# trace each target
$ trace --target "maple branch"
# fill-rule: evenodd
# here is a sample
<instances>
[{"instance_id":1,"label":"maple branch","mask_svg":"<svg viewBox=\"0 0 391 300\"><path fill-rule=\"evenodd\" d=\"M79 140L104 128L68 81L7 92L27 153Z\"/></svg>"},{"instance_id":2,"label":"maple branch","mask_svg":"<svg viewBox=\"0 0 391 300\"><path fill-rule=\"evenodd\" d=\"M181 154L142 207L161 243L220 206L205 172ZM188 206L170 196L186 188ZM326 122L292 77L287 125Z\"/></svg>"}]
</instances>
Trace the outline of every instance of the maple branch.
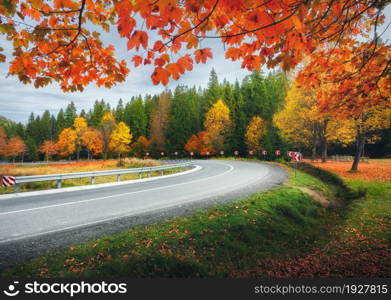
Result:
<instances>
[{"instance_id":1,"label":"maple branch","mask_svg":"<svg viewBox=\"0 0 391 300\"><path fill-rule=\"evenodd\" d=\"M63 14L76 13L80 11L80 9L76 9L74 10L62 10L52 11L46 12L42 10L39 10L43 15L47 16L53 14Z\"/></svg>"},{"instance_id":2,"label":"maple branch","mask_svg":"<svg viewBox=\"0 0 391 300\"><path fill-rule=\"evenodd\" d=\"M62 47L67 48L76 41L76 40L81 33L82 35L82 15L85 8L86 0L82 0L82 2L81 6L79 10L78 23L77 32L73 39L64 46L62 45L57 46L56 48L49 52L44 55L47 56L55 52L60 48Z\"/></svg>"},{"instance_id":3,"label":"maple branch","mask_svg":"<svg viewBox=\"0 0 391 300\"><path fill-rule=\"evenodd\" d=\"M283 22L287 20L291 17L296 13L298 9L296 8L293 12L284 18L277 21L275 21L266 25L250 30L243 31L238 33L225 35L215 36L202 36L196 35L197 38L208 38L212 39L217 38L229 38L256 32L267 28L278 24Z\"/></svg>"},{"instance_id":4,"label":"maple branch","mask_svg":"<svg viewBox=\"0 0 391 300\"><path fill-rule=\"evenodd\" d=\"M164 47L173 42L178 38L196 29L200 26L206 21L208 20L215 10L219 1L220 0L216 0L215 4L214 5L210 11L199 23L195 25L191 28L187 30L180 34L173 36L172 39L171 39L162 45L157 51L159 51Z\"/></svg>"},{"instance_id":5,"label":"maple branch","mask_svg":"<svg viewBox=\"0 0 391 300\"><path fill-rule=\"evenodd\" d=\"M83 33L81 33L81 34L85 41L88 49L89 50L90 58L90 62L92 66L94 64L93 59L93 55L92 50L89 43L87 36Z\"/></svg>"}]
</instances>

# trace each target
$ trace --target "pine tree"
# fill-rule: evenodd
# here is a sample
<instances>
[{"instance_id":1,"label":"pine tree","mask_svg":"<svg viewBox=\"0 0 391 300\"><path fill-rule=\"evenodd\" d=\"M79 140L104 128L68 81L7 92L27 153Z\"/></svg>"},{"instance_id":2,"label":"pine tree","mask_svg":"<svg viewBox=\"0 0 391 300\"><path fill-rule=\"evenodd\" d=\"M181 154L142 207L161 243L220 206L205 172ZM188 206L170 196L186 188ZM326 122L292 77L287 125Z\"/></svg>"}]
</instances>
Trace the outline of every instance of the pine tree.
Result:
<instances>
[{"instance_id":1,"label":"pine tree","mask_svg":"<svg viewBox=\"0 0 391 300\"><path fill-rule=\"evenodd\" d=\"M121 99L120 98L115 111L115 116L116 122L121 122L125 121L124 116L124 109L123 100Z\"/></svg>"},{"instance_id":2,"label":"pine tree","mask_svg":"<svg viewBox=\"0 0 391 300\"><path fill-rule=\"evenodd\" d=\"M67 107L65 111L65 127L67 128L72 126L75 118L77 117L77 111L74 102L72 101Z\"/></svg>"},{"instance_id":3,"label":"pine tree","mask_svg":"<svg viewBox=\"0 0 391 300\"><path fill-rule=\"evenodd\" d=\"M52 125L50 112L47 110L45 110L43 114L39 124L38 125L40 129L40 134L41 134L40 138L41 140L39 144L46 140L50 140L52 136Z\"/></svg>"},{"instance_id":4,"label":"pine tree","mask_svg":"<svg viewBox=\"0 0 391 300\"><path fill-rule=\"evenodd\" d=\"M151 146L154 151L165 151L167 143L166 139L169 122L169 115L171 103L171 94L168 92L163 92L159 97L154 111L153 111L151 123L151 133L150 131L151 139Z\"/></svg>"},{"instance_id":5,"label":"pine tree","mask_svg":"<svg viewBox=\"0 0 391 300\"><path fill-rule=\"evenodd\" d=\"M131 128L134 139L138 139L138 137L147 135L146 134L147 118L145 112L145 107L141 96L136 98L132 98L132 100L126 104L123 115L124 122Z\"/></svg>"},{"instance_id":6,"label":"pine tree","mask_svg":"<svg viewBox=\"0 0 391 300\"><path fill-rule=\"evenodd\" d=\"M60 109L59 113L57 114L56 129L56 137L58 137L58 136L62 130L66 128L65 117L63 109Z\"/></svg>"},{"instance_id":7,"label":"pine tree","mask_svg":"<svg viewBox=\"0 0 391 300\"><path fill-rule=\"evenodd\" d=\"M218 99L222 98L223 94L222 90L219 84L217 74L213 68L210 73L208 85L208 87L205 91L203 97L202 96L201 110L200 112L203 117L205 114L210 108Z\"/></svg>"}]
</instances>

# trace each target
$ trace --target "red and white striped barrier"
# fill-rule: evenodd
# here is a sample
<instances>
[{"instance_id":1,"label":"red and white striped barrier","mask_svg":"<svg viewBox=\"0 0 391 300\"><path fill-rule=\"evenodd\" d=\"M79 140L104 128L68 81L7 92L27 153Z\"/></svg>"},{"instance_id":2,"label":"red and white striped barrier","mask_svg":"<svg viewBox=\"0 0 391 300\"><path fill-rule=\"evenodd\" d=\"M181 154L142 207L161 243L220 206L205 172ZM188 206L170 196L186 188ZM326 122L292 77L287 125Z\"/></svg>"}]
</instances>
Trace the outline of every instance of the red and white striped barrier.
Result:
<instances>
[{"instance_id":1,"label":"red and white striped barrier","mask_svg":"<svg viewBox=\"0 0 391 300\"><path fill-rule=\"evenodd\" d=\"M8 187L16 184L16 178L13 176L9 176L3 175L2 178L2 186L4 187Z\"/></svg>"}]
</instances>

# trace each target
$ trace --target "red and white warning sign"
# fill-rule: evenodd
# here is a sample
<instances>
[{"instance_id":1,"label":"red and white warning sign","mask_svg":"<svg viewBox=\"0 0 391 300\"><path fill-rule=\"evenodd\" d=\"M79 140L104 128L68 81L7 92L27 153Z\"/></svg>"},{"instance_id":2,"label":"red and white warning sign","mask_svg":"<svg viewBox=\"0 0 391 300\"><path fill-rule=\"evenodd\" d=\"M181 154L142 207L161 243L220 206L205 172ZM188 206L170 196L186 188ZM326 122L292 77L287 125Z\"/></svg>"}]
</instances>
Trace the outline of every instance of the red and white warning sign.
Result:
<instances>
[{"instance_id":1,"label":"red and white warning sign","mask_svg":"<svg viewBox=\"0 0 391 300\"><path fill-rule=\"evenodd\" d=\"M194 152L190 152L190 155L193 156L194 154Z\"/></svg>"},{"instance_id":2,"label":"red and white warning sign","mask_svg":"<svg viewBox=\"0 0 391 300\"><path fill-rule=\"evenodd\" d=\"M151 154L148 152L146 152L145 155L148 156Z\"/></svg>"},{"instance_id":3,"label":"red and white warning sign","mask_svg":"<svg viewBox=\"0 0 391 300\"><path fill-rule=\"evenodd\" d=\"M302 159L302 154L300 152L288 151L287 153L290 158L295 161L301 161Z\"/></svg>"},{"instance_id":4,"label":"red and white warning sign","mask_svg":"<svg viewBox=\"0 0 391 300\"><path fill-rule=\"evenodd\" d=\"M164 156L164 152L161 152L161 155Z\"/></svg>"},{"instance_id":5,"label":"red and white warning sign","mask_svg":"<svg viewBox=\"0 0 391 300\"><path fill-rule=\"evenodd\" d=\"M267 155L267 151L265 150L263 150L262 153L262 155Z\"/></svg>"},{"instance_id":6,"label":"red and white warning sign","mask_svg":"<svg viewBox=\"0 0 391 300\"><path fill-rule=\"evenodd\" d=\"M210 155L210 152L208 151L207 150L206 155Z\"/></svg>"},{"instance_id":7,"label":"red and white warning sign","mask_svg":"<svg viewBox=\"0 0 391 300\"><path fill-rule=\"evenodd\" d=\"M253 149L252 151L251 149L249 152L250 155L253 155L254 153Z\"/></svg>"},{"instance_id":8,"label":"red and white warning sign","mask_svg":"<svg viewBox=\"0 0 391 300\"><path fill-rule=\"evenodd\" d=\"M288 157L293 158L294 157L296 152L292 151L288 151L287 153Z\"/></svg>"},{"instance_id":9,"label":"red and white warning sign","mask_svg":"<svg viewBox=\"0 0 391 300\"><path fill-rule=\"evenodd\" d=\"M175 153L174 151L174 155L177 156L178 154L177 150Z\"/></svg>"},{"instance_id":10,"label":"red and white warning sign","mask_svg":"<svg viewBox=\"0 0 391 300\"><path fill-rule=\"evenodd\" d=\"M223 155L224 155L224 151L220 151L220 154Z\"/></svg>"},{"instance_id":11,"label":"red and white warning sign","mask_svg":"<svg viewBox=\"0 0 391 300\"><path fill-rule=\"evenodd\" d=\"M8 187L16 184L16 178L13 176L9 176L3 175L2 178L2 186L4 187Z\"/></svg>"},{"instance_id":12,"label":"red and white warning sign","mask_svg":"<svg viewBox=\"0 0 391 300\"><path fill-rule=\"evenodd\" d=\"M234 155L236 156L239 155L239 151L234 151Z\"/></svg>"},{"instance_id":13,"label":"red and white warning sign","mask_svg":"<svg viewBox=\"0 0 391 300\"><path fill-rule=\"evenodd\" d=\"M301 161L302 159L302 154L300 152L296 152L294 158L295 161Z\"/></svg>"},{"instance_id":14,"label":"red and white warning sign","mask_svg":"<svg viewBox=\"0 0 391 300\"><path fill-rule=\"evenodd\" d=\"M280 154L281 156L281 151L279 150L275 150L275 155L279 156Z\"/></svg>"}]
</instances>

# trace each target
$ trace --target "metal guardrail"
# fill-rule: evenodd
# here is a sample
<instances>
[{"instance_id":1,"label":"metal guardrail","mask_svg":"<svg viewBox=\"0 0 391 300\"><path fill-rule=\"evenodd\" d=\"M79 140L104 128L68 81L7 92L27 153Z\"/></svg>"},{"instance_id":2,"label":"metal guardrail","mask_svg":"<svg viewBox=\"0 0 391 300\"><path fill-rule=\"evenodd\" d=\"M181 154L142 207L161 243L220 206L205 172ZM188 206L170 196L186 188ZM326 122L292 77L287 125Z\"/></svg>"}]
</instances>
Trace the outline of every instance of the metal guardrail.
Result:
<instances>
[{"instance_id":1,"label":"metal guardrail","mask_svg":"<svg viewBox=\"0 0 391 300\"><path fill-rule=\"evenodd\" d=\"M195 164L192 162L184 162L182 163L172 164L153 167L132 168L128 169L108 170L100 171L84 172L72 173L54 174L44 175L24 176L20 176L16 177L16 183L14 186L14 191L17 192L20 190L20 184L48 181L57 181L56 187L61 188L62 184L62 180L80 178L84 178L91 177L91 184L95 184L95 177L110 176L117 175L117 182L119 182L122 174L138 174L141 179L143 173L146 173L160 171L162 176L164 174L164 170L185 167L193 166Z\"/></svg>"}]
</instances>

